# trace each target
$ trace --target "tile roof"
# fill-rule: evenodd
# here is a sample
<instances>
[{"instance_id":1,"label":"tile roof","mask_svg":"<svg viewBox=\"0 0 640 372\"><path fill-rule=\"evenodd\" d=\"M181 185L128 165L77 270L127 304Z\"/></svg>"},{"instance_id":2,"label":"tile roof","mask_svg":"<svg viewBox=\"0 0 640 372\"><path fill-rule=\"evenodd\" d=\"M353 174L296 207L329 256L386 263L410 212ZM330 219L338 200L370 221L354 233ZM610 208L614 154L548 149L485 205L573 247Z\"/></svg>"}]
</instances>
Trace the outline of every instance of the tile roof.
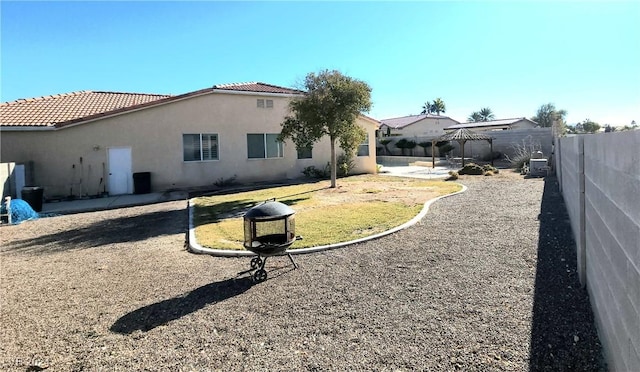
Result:
<instances>
[{"instance_id":1,"label":"tile roof","mask_svg":"<svg viewBox=\"0 0 640 372\"><path fill-rule=\"evenodd\" d=\"M171 97L170 95L148 94L109 92L79 91L75 92L28 99L21 99L0 104L0 126L36 126L40 127L53 126L58 127L75 122L105 115L111 113L115 113L128 110Z\"/></svg>"},{"instance_id":2,"label":"tile roof","mask_svg":"<svg viewBox=\"0 0 640 372\"><path fill-rule=\"evenodd\" d=\"M450 130L465 128L478 128L498 126L508 126L512 125L521 121L527 121L537 125L537 123L528 119L524 117L519 118L501 119L483 122L471 122L452 125L443 129Z\"/></svg>"},{"instance_id":3,"label":"tile roof","mask_svg":"<svg viewBox=\"0 0 640 372\"><path fill-rule=\"evenodd\" d=\"M169 95L90 91L81 91L27 99L21 99L0 104L0 126L7 127L59 127L112 114L122 113L130 110L198 95L211 93L217 90L222 90L263 93L290 94L303 94L304 92L298 90L257 82L244 83L223 84L175 96Z\"/></svg>"},{"instance_id":4,"label":"tile roof","mask_svg":"<svg viewBox=\"0 0 640 372\"><path fill-rule=\"evenodd\" d=\"M419 115L411 115L402 117L394 118L384 119L380 121L382 125L386 125L394 129L401 129L407 126L427 118L440 119L449 119L454 120L447 116L442 116L430 114L423 114Z\"/></svg>"},{"instance_id":5,"label":"tile roof","mask_svg":"<svg viewBox=\"0 0 640 372\"><path fill-rule=\"evenodd\" d=\"M252 92L272 93L289 94L303 94L303 91L274 85L267 84L259 82L247 82L243 83L236 83L215 85L213 88L223 90L243 91Z\"/></svg>"}]
</instances>

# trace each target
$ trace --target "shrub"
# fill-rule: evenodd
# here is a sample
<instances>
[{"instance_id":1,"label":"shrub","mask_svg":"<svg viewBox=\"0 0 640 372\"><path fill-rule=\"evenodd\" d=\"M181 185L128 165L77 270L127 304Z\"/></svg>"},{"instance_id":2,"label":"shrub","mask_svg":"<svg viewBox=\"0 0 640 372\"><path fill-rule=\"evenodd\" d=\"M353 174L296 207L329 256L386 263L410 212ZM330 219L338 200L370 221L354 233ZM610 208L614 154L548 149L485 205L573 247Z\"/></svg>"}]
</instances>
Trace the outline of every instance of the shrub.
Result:
<instances>
[{"instance_id":1,"label":"shrub","mask_svg":"<svg viewBox=\"0 0 640 372\"><path fill-rule=\"evenodd\" d=\"M237 177L236 175L226 179L222 177L215 181L214 184L215 186L220 187L225 187L229 186L234 185Z\"/></svg>"},{"instance_id":2,"label":"shrub","mask_svg":"<svg viewBox=\"0 0 640 372\"><path fill-rule=\"evenodd\" d=\"M483 164L483 168L485 172L491 172L493 174L498 174L499 172L500 171L496 168L488 164L484 165Z\"/></svg>"},{"instance_id":3,"label":"shrub","mask_svg":"<svg viewBox=\"0 0 640 372\"><path fill-rule=\"evenodd\" d=\"M414 155L414 151L413 151L417 145L416 141L411 140L407 140L406 143L406 148L410 150L410 151L409 155L412 156Z\"/></svg>"},{"instance_id":4,"label":"shrub","mask_svg":"<svg viewBox=\"0 0 640 372\"><path fill-rule=\"evenodd\" d=\"M417 144L419 146L423 148L424 152L424 155L426 158L427 154L427 148L430 148L432 146L432 142L426 141L425 142L421 142Z\"/></svg>"},{"instance_id":5,"label":"shrub","mask_svg":"<svg viewBox=\"0 0 640 372\"><path fill-rule=\"evenodd\" d=\"M522 140L522 144L516 144L511 146L514 150L514 154L512 157L506 156L506 159L511 163L512 167L522 172L524 167L528 167L529 162L531 158L531 155L533 152L541 150L541 146L539 142L533 142L530 136Z\"/></svg>"},{"instance_id":6,"label":"shrub","mask_svg":"<svg viewBox=\"0 0 640 372\"><path fill-rule=\"evenodd\" d=\"M319 169L314 166L309 166L304 168L302 172L306 177L320 179L326 179L330 177L330 167L329 162L325 167L324 169Z\"/></svg>"},{"instance_id":7,"label":"shrub","mask_svg":"<svg viewBox=\"0 0 640 372\"><path fill-rule=\"evenodd\" d=\"M395 145L396 147L401 149L401 155L404 156L405 154L405 149L406 149L408 145L408 141L407 140L403 138L396 142Z\"/></svg>"},{"instance_id":8,"label":"shrub","mask_svg":"<svg viewBox=\"0 0 640 372\"><path fill-rule=\"evenodd\" d=\"M393 141L390 139L382 139L379 141L382 146L383 146L385 150L385 154L391 155L391 151L388 148L388 144L389 144Z\"/></svg>"},{"instance_id":9,"label":"shrub","mask_svg":"<svg viewBox=\"0 0 640 372\"><path fill-rule=\"evenodd\" d=\"M355 162L352 156L345 154L341 154L336 158L337 176L342 177L348 176L355 166Z\"/></svg>"},{"instance_id":10,"label":"shrub","mask_svg":"<svg viewBox=\"0 0 640 372\"><path fill-rule=\"evenodd\" d=\"M453 170L448 172L449 175L446 179L445 177L445 181L457 180L459 177L459 173Z\"/></svg>"},{"instance_id":11,"label":"shrub","mask_svg":"<svg viewBox=\"0 0 640 372\"><path fill-rule=\"evenodd\" d=\"M457 172L461 175L482 175L486 172L485 171L482 167L474 163L471 163L467 164L461 169Z\"/></svg>"}]
</instances>

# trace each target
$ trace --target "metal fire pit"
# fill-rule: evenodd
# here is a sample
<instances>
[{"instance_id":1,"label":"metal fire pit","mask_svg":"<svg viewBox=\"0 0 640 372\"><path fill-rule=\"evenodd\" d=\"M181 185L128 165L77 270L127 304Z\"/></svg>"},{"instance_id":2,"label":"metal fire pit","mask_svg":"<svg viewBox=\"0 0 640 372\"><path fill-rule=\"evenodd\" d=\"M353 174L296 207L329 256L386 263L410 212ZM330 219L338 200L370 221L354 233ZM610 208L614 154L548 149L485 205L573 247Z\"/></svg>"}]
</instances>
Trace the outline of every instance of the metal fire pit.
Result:
<instances>
[{"instance_id":1,"label":"metal fire pit","mask_svg":"<svg viewBox=\"0 0 640 372\"><path fill-rule=\"evenodd\" d=\"M273 199L252 208L244 214L244 247L257 255L250 262L251 270L255 270L251 275L253 281L257 283L266 280L267 276L267 272L264 268L266 263L267 257L287 254L295 269L297 266L290 254L286 253L288 247L302 237L296 237L295 232L295 211L288 206Z\"/></svg>"}]
</instances>

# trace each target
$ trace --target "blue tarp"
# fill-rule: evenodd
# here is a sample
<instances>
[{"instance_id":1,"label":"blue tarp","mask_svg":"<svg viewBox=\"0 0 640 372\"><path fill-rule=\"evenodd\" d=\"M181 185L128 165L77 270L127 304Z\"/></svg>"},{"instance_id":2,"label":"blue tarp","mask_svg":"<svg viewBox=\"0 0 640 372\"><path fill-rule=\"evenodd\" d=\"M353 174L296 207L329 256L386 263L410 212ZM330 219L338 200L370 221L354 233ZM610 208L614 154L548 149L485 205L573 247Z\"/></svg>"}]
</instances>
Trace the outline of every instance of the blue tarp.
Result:
<instances>
[{"instance_id":1,"label":"blue tarp","mask_svg":"<svg viewBox=\"0 0 640 372\"><path fill-rule=\"evenodd\" d=\"M12 199L10 203L10 207L11 221L14 224L18 224L24 221L36 219L40 217L38 213L34 211L28 203L23 200L19 199ZM6 202L3 202L0 208L1 212L0 214L7 214L6 207Z\"/></svg>"}]
</instances>

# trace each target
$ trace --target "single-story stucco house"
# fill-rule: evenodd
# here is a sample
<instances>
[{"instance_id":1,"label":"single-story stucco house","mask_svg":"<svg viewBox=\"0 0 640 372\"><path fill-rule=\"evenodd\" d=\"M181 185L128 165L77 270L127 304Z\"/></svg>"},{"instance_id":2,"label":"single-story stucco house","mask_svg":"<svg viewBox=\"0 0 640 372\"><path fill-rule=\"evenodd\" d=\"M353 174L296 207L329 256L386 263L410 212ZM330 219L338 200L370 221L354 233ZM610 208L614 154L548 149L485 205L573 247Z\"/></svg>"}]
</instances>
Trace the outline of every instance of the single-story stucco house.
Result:
<instances>
[{"instance_id":1,"label":"single-story stucco house","mask_svg":"<svg viewBox=\"0 0 640 372\"><path fill-rule=\"evenodd\" d=\"M527 129L539 127L539 124L527 118L522 117L520 118L502 119L483 122L478 122L460 123L443 128L445 131L450 132L463 128L475 131L489 131L500 130L523 129Z\"/></svg>"},{"instance_id":2,"label":"single-story stucco house","mask_svg":"<svg viewBox=\"0 0 640 372\"><path fill-rule=\"evenodd\" d=\"M77 196L132 194L136 174L150 175L151 192L210 187L217 182L234 179L238 182L268 181L298 178L306 166L324 167L330 160L330 146L328 138L321 140L309 151L298 151L291 141L277 142L284 117L289 113L289 100L304 95L303 91L257 82L219 85L175 96L131 93L84 91L2 103L0 107L0 157L2 163L28 164L30 174L27 183L43 187L46 198ZM363 115L356 120L366 131L368 136L358 149L354 173L376 173L375 134L379 122Z\"/></svg>"},{"instance_id":3,"label":"single-story stucco house","mask_svg":"<svg viewBox=\"0 0 640 372\"><path fill-rule=\"evenodd\" d=\"M430 136L434 137L446 134L444 128L460 123L459 122L447 116L443 116L430 114L423 114L419 115L413 115L380 120L380 134L383 136L407 136L426 137Z\"/></svg>"}]
</instances>

